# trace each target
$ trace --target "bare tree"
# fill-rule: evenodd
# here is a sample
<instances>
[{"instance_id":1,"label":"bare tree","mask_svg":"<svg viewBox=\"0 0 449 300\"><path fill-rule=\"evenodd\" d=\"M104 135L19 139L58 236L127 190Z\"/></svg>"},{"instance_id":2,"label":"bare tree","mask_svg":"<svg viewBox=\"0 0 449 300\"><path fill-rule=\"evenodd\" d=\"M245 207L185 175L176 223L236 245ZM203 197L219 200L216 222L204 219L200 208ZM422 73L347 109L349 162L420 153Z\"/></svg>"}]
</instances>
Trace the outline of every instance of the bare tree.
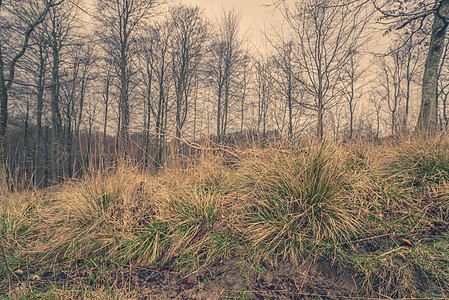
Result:
<instances>
[{"instance_id":1,"label":"bare tree","mask_svg":"<svg viewBox=\"0 0 449 300\"><path fill-rule=\"evenodd\" d=\"M34 183L37 187L42 178L41 169L43 166L41 146L42 124L42 118L44 111L44 99L48 72L49 54L47 39L43 26L38 26L30 37L30 47L18 63L16 68L17 72L15 82L19 89L18 95L30 93L34 101L29 105L35 109L30 110L34 113L35 121L32 166ZM32 115L26 125L32 126ZM14 100L14 96L11 100L17 103L22 97ZM11 95L14 94L13 87Z\"/></svg>"},{"instance_id":2,"label":"bare tree","mask_svg":"<svg viewBox=\"0 0 449 300\"><path fill-rule=\"evenodd\" d=\"M391 135L395 135L398 130L399 122L399 112L401 104L401 100L403 100L404 93L403 89L404 73L403 71L404 67L404 62L398 51L396 51L381 60L381 73L379 79L379 83L380 89L377 90L378 94L387 104L390 117Z\"/></svg>"},{"instance_id":3,"label":"bare tree","mask_svg":"<svg viewBox=\"0 0 449 300\"><path fill-rule=\"evenodd\" d=\"M414 26L412 23L411 27L411 31L406 31L405 34L401 34L399 37L403 42L403 47L398 51L401 51L403 58L405 62L405 85L406 83L405 92L405 109L402 121L402 131L407 133L408 129L408 122L410 118L410 114L412 97L412 87L416 80L417 75L422 71L422 58L421 60L422 45L416 44L415 39L422 39L421 35L416 34L412 34L414 31Z\"/></svg>"},{"instance_id":4,"label":"bare tree","mask_svg":"<svg viewBox=\"0 0 449 300\"><path fill-rule=\"evenodd\" d=\"M242 40L239 36L239 17L233 10L223 14L222 19L218 26L217 31L209 47L209 58L207 64L207 71L209 80L215 91L216 98L216 112L217 139L220 143L226 134L229 118L230 102L232 99L232 91L236 84L236 79L239 75L245 56L243 52Z\"/></svg>"},{"instance_id":5,"label":"bare tree","mask_svg":"<svg viewBox=\"0 0 449 300\"><path fill-rule=\"evenodd\" d=\"M65 175L73 176L73 170L74 156L76 153L73 148L73 139L79 143L79 156L83 155L80 133L80 129L83 122L83 116L86 96L88 93L89 84L94 75L92 70L96 59L93 53L93 47L88 44L77 44L71 47L70 56L67 60L68 66L65 68L67 73L65 77L69 79L66 85L62 85L62 89L66 97L60 99L61 104L65 117L63 118L64 128L64 134L63 139L65 147L64 166L66 170Z\"/></svg>"},{"instance_id":6,"label":"bare tree","mask_svg":"<svg viewBox=\"0 0 449 300\"><path fill-rule=\"evenodd\" d=\"M353 50L349 56L345 67L343 76L346 83L344 90L343 98L348 105L349 117L349 139L353 138L354 131L355 117L355 111L359 101L361 98L362 89L363 87L360 82L367 68L361 69L360 62L362 58L359 51Z\"/></svg>"},{"instance_id":7,"label":"bare tree","mask_svg":"<svg viewBox=\"0 0 449 300\"><path fill-rule=\"evenodd\" d=\"M263 137L266 137L267 133L268 113L273 91L272 72L272 61L263 58L255 61L256 79L255 86L257 98L257 132L262 134Z\"/></svg>"},{"instance_id":8,"label":"bare tree","mask_svg":"<svg viewBox=\"0 0 449 300\"><path fill-rule=\"evenodd\" d=\"M189 106L189 98L192 84L194 83L195 74L199 71L198 67L203 55L203 46L206 40L206 24L204 19L201 15L199 7L194 7L190 8L185 6L180 6L172 9L170 13L171 19L173 23L172 50L173 61L172 64L176 101L176 137L181 139L182 130L187 118L187 114Z\"/></svg>"},{"instance_id":9,"label":"bare tree","mask_svg":"<svg viewBox=\"0 0 449 300\"><path fill-rule=\"evenodd\" d=\"M375 138L378 139L380 135L380 125L381 121L382 109L384 105L384 98L380 97L375 93L374 92L370 94L369 101L371 105L372 105L375 111L376 119L376 129Z\"/></svg>"},{"instance_id":10,"label":"bare tree","mask_svg":"<svg viewBox=\"0 0 449 300\"><path fill-rule=\"evenodd\" d=\"M111 92L113 76L112 78L112 68L106 59L104 68L105 72L103 76L101 76L103 88L102 88L101 92L103 100L104 117L103 118L103 151L105 155L107 146L107 137L108 119L111 102L111 96L112 92Z\"/></svg>"},{"instance_id":11,"label":"bare tree","mask_svg":"<svg viewBox=\"0 0 449 300\"><path fill-rule=\"evenodd\" d=\"M424 68L424 72L422 82L422 89L421 106L418 121L416 126L416 130L423 133L432 134L437 131L438 117L437 92L439 75L439 71L449 19L449 0L428 0L422 1L418 0L410 1L393 0L391 1L374 1L375 6L382 14L386 23L390 29L402 29L411 24L415 25L412 30L411 37L417 32L422 31L427 22L428 18L433 17L432 26L430 33L430 41Z\"/></svg>"},{"instance_id":12,"label":"bare tree","mask_svg":"<svg viewBox=\"0 0 449 300\"><path fill-rule=\"evenodd\" d=\"M295 70L293 49L293 42L289 41L289 42L280 41L280 45L274 45L275 50L277 55L274 56L275 65L280 72L274 74L273 78L282 96L284 97L287 104L288 112L288 134L291 139L293 136L293 118L294 112L293 112L295 103L297 102L296 95L298 89L294 74Z\"/></svg>"},{"instance_id":13,"label":"bare tree","mask_svg":"<svg viewBox=\"0 0 449 300\"><path fill-rule=\"evenodd\" d=\"M77 12L73 3L68 2L61 6L54 7L50 10L48 20L45 24L44 30L46 31L49 46L51 53L51 81L50 85L51 105L51 119L52 123L51 130L51 148L52 160L51 171L53 181L59 181L61 174L62 169L63 171L64 152L63 119L61 113L61 68L64 57L67 53L64 52L65 48L73 44L76 33Z\"/></svg>"},{"instance_id":14,"label":"bare tree","mask_svg":"<svg viewBox=\"0 0 449 300\"><path fill-rule=\"evenodd\" d=\"M36 121L35 138L34 161L34 183L36 187L38 185L41 178L40 169L40 149L41 145L42 125L42 119L44 99L44 93L46 84L45 81L45 77L47 70L48 54L49 56L48 50L46 47L44 39L42 33L37 42L37 50L39 61L37 80L37 90L36 113Z\"/></svg>"},{"instance_id":15,"label":"bare tree","mask_svg":"<svg viewBox=\"0 0 449 300\"><path fill-rule=\"evenodd\" d=\"M98 0L97 4L98 18L101 22L98 32L98 36L103 42L104 49L110 56L115 64L120 85L120 96L119 103L120 125L119 129L120 143L120 151L122 155L128 156L129 140L130 110L129 95L130 91L131 69L132 66L131 61L136 50L136 45L138 30L151 15L151 10L155 5L155 0Z\"/></svg>"},{"instance_id":16,"label":"bare tree","mask_svg":"<svg viewBox=\"0 0 449 300\"><path fill-rule=\"evenodd\" d=\"M250 83L251 78L249 73L251 70L250 59L248 55L245 55L243 59L243 71L241 85L241 96L240 103L241 101L240 122L240 132L243 132L245 117L246 104L246 100L248 92L248 87Z\"/></svg>"},{"instance_id":17,"label":"bare tree","mask_svg":"<svg viewBox=\"0 0 449 300\"><path fill-rule=\"evenodd\" d=\"M439 114L440 124L441 130L447 130L449 123L448 109L449 87L449 71L448 64L446 58L449 53L449 43L446 43L445 48L443 54L443 60L441 64L439 74L440 72L439 79L438 94L438 98L441 109L439 110Z\"/></svg>"},{"instance_id":18,"label":"bare tree","mask_svg":"<svg viewBox=\"0 0 449 300\"><path fill-rule=\"evenodd\" d=\"M172 33L171 22L164 20L163 22L156 24L148 29L146 34L143 39L143 45L142 50L145 67L144 81L146 86L147 95L147 108L153 117L155 125L156 145L156 154L154 160L156 167L161 167L164 162L164 156L168 115L170 98L170 88L172 84L172 80L170 65L170 42ZM156 96L152 91L154 82L154 91L157 92ZM149 119L147 125L149 127Z\"/></svg>"},{"instance_id":19,"label":"bare tree","mask_svg":"<svg viewBox=\"0 0 449 300\"><path fill-rule=\"evenodd\" d=\"M367 19L363 6L353 2L348 3L337 0L321 0L317 1L307 0L298 0L291 6L285 3L279 7L292 31L295 61L302 72L294 78L302 85L304 90L314 102L302 103L303 106L315 112L317 120L316 131L317 138L321 140L324 136L324 127L323 122L325 111L333 106L341 97L343 87L341 83L343 76L342 71L347 60L357 47L366 25Z\"/></svg>"},{"instance_id":20,"label":"bare tree","mask_svg":"<svg viewBox=\"0 0 449 300\"><path fill-rule=\"evenodd\" d=\"M153 96L154 87L153 80L154 82L153 69L154 69L153 36L150 34L142 38L140 42L139 61L139 68L141 76L141 84L142 96L144 103L144 131L142 145L144 166L147 166L150 158L149 148L150 144L150 136L151 118L153 114ZM151 32L152 28L146 31Z\"/></svg>"},{"instance_id":21,"label":"bare tree","mask_svg":"<svg viewBox=\"0 0 449 300\"><path fill-rule=\"evenodd\" d=\"M8 117L8 92L12 86L14 78L16 65L19 60L25 53L29 45L30 37L35 28L45 20L50 9L60 4L63 0L59 1L49 0L42 3L43 8L41 8L37 14L30 16L32 17L26 16L27 27L21 29L23 30L23 34L19 38L23 39L23 41L19 46L14 49L10 49L16 54L5 53L6 48L4 42L9 32L2 30L0 41L0 187L7 187L6 144L6 132ZM21 12L17 7L26 7L22 1L13 1L11 0L6 3L0 3L0 10L5 12L5 10L14 15ZM8 24L1 24L1 27L9 28ZM17 44L17 40L12 41L12 43Z\"/></svg>"}]
</instances>

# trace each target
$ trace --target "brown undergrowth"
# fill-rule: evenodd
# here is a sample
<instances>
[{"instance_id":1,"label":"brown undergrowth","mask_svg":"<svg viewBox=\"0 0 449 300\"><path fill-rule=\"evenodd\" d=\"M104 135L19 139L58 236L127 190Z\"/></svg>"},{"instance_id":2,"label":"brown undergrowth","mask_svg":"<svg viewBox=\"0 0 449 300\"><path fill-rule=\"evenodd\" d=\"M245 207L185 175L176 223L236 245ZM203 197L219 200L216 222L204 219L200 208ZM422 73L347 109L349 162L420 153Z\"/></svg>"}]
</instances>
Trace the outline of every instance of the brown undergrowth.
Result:
<instances>
[{"instance_id":1,"label":"brown undergrowth","mask_svg":"<svg viewBox=\"0 0 449 300\"><path fill-rule=\"evenodd\" d=\"M83 179L71 181L49 189L9 194L0 199L0 231L6 257L0 264L0 291L4 297L23 299L68 299L237 298L368 298L391 297L447 298L449 290L449 182L449 146L447 138L429 139L414 137L391 142L375 143L359 141L342 145L334 143L311 143L295 147L276 145L233 150L232 164L226 155L203 153L200 159L192 159L181 167L168 167L153 175L134 165L121 163L113 169L87 172ZM14 273L10 281L6 280L9 268Z\"/></svg>"}]
</instances>

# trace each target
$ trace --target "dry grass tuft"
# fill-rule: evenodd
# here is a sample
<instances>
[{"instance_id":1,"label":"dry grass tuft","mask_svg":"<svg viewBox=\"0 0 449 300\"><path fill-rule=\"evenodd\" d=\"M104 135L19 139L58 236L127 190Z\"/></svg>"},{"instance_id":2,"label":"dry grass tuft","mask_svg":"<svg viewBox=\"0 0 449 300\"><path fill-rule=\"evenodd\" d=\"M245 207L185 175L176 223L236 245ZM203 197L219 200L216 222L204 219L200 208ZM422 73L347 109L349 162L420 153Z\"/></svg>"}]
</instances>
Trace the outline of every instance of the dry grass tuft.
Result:
<instances>
[{"instance_id":1,"label":"dry grass tuft","mask_svg":"<svg viewBox=\"0 0 449 300\"><path fill-rule=\"evenodd\" d=\"M333 248L343 241L347 240L360 226L356 211L352 190L353 174L346 169L339 159L337 146L330 144L320 144L307 147L290 153L286 152L275 151L259 158L244 163L236 176L234 185L236 189L246 194L247 204L246 211L242 218L242 229L250 243L260 250L265 257L273 255L297 263L303 258L310 255L315 256L319 253L318 248Z\"/></svg>"},{"instance_id":2,"label":"dry grass tuft","mask_svg":"<svg viewBox=\"0 0 449 300\"><path fill-rule=\"evenodd\" d=\"M140 227L144 213L151 205L149 178L130 167L121 167L114 171L92 174L80 181L74 181L63 186L59 192L55 193L52 205L47 209L46 222L41 225L45 227L55 228L55 232L50 232L50 242L42 250L42 260L54 259L75 261L81 259L86 259L91 256L115 257L119 250L123 237Z\"/></svg>"},{"instance_id":3,"label":"dry grass tuft","mask_svg":"<svg viewBox=\"0 0 449 300\"><path fill-rule=\"evenodd\" d=\"M38 232L37 227L37 223L42 205L41 201L38 201L34 192L26 191L28 192L22 192L0 196L0 241L7 249L12 248L21 249L27 246L36 236Z\"/></svg>"},{"instance_id":4,"label":"dry grass tuft","mask_svg":"<svg viewBox=\"0 0 449 300\"><path fill-rule=\"evenodd\" d=\"M386 166L385 165L386 173L390 175L392 180L403 184L407 186L416 187L421 187L429 185L436 185L449 180L449 139L445 136L440 136L439 138L431 139L424 137L415 137L403 139L395 146L390 148L385 160Z\"/></svg>"}]
</instances>

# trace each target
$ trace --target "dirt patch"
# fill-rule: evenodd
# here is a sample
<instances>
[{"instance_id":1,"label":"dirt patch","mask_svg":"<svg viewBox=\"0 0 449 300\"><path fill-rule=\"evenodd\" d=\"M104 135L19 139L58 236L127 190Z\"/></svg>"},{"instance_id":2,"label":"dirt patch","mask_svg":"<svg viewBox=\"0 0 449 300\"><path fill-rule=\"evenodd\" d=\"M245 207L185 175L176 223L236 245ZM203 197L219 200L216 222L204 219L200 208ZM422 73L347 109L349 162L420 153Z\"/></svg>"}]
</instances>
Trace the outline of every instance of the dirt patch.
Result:
<instances>
[{"instance_id":1,"label":"dirt patch","mask_svg":"<svg viewBox=\"0 0 449 300\"><path fill-rule=\"evenodd\" d=\"M71 272L55 271L45 271L39 276L35 274L34 270L25 271L16 290L35 289L45 290L55 286L60 286L76 288L87 284L91 286L103 286L106 280L111 285L120 290L135 290L136 299L226 299L230 298L247 299L308 299L318 296L327 299L335 299L354 295L354 289L349 279L336 273L335 269L324 268L317 265L299 266L283 263L276 267L262 265L242 267L241 263L234 262L224 265L216 266L206 271L200 271L192 274L184 275L176 271L152 267L144 268L138 268L128 271L119 268L108 271L107 277L92 279L88 272L78 271Z\"/></svg>"},{"instance_id":2,"label":"dirt patch","mask_svg":"<svg viewBox=\"0 0 449 300\"><path fill-rule=\"evenodd\" d=\"M335 299L352 295L354 290L349 282L335 282L334 272L325 273L319 266L295 266L288 264L281 264L278 268L261 266L263 270L251 272L243 272L240 267L231 265L219 266L208 271L203 271L183 277L177 272L152 268L142 269L132 273L133 281L137 286L141 299L148 299L156 297L175 299L221 299L225 298L262 299L308 299L315 296L320 296L331 299Z\"/></svg>"}]
</instances>

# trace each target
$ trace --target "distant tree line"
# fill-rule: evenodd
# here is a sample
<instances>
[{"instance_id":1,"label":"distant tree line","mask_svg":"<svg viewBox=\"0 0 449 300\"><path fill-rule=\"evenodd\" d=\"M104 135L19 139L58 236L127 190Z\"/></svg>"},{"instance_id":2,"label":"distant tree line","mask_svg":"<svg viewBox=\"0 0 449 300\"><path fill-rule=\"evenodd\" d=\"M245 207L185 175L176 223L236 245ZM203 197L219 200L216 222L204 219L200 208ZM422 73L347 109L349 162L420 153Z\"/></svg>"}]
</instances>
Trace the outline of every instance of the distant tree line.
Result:
<instances>
[{"instance_id":1,"label":"distant tree line","mask_svg":"<svg viewBox=\"0 0 449 300\"><path fill-rule=\"evenodd\" d=\"M43 186L81 175L86 167L105 167L129 159L139 162L141 166L156 169L164 167L169 159L186 153L186 141L195 142L208 141L219 144L245 139L285 138L296 144L305 138L350 140L357 138L375 139L384 136L416 132L431 134L446 130L448 123L449 68L445 58L448 54L446 31L449 20L449 0L403 1L398 0L354 1L332 0L277 0L270 8L281 17L278 26L267 29L256 48L240 25L240 16L234 11L224 11L214 20L208 19L200 7L181 5L171 6L159 0L90 0L91 7L81 0L1 0L0 7L0 185L5 191L13 182Z\"/></svg>"}]
</instances>

